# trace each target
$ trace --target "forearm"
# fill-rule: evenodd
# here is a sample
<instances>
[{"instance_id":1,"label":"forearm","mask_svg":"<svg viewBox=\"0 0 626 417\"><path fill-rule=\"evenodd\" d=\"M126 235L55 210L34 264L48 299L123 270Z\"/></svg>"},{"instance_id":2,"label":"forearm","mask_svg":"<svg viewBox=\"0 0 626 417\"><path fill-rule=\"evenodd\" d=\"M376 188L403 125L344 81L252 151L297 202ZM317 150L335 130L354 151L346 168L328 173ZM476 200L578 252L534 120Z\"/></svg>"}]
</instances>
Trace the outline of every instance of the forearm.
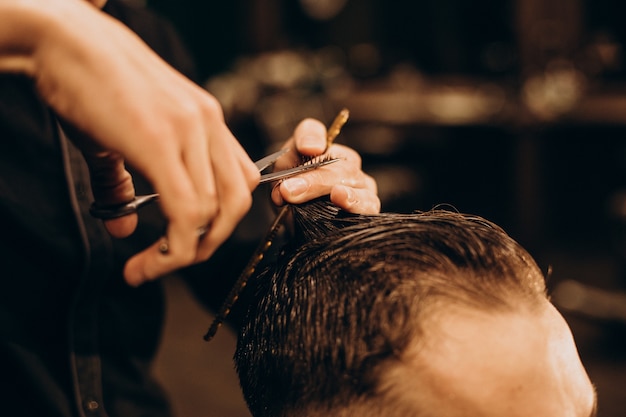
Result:
<instances>
[{"instance_id":1,"label":"forearm","mask_svg":"<svg viewBox=\"0 0 626 417\"><path fill-rule=\"evenodd\" d=\"M70 84L79 83L83 77L73 78L76 72L92 71L100 67L105 58L114 54L113 41L108 39L120 31L129 32L123 25L103 13L87 0L0 0L0 72L22 73L35 79L40 88L52 88L66 82ZM109 41L112 47L106 51ZM128 39L124 39L124 43L128 44Z\"/></svg>"},{"instance_id":2,"label":"forearm","mask_svg":"<svg viewBox=\"0 0 626 417\"><path fill-rule=\"evenodd\" d=\"M98 12L86 2L77 0L0 0L0 72L9 72L22 73L34 78L42 66L49 65L44 60L46 54L40 54L45 50L46 44L57 42L56 38L65 36L64 30L73 26L80 14L88 16ZM63 46L69 48L72 44L67 44Z\"/></svg>"},{"instance_id":3,"label":"forearm","mask_svg":"<svg viewBox=\"0 0 626 417\"><path fill-rule=\"evenodd\" d=\"M160 74L174 72L166 70L159 72L164 66L160 59L133 33L123 24L107 15L86 0L0 0L0 72L20 73L31 77L41 97L58 115L89 135L96 142L104 135L123 137L119 132L112 133L107 130L117 127L111 123L109 117L121 108L120 100L125 101L143 97L146 91L132 92L134 86L145 85L146 74L153 69ZM117 144L99 143L110 149L118 149ZM126 132L133 126L124 126ZM137 103L134 108L140 109L141 105Z\"/></svg>"},{"instance_id":4,"label":"forearm","mask_svg":"<svg viewBox=\"0 0 626 417\"><path fill-rule=\"evenodd\" d=\"M43 36L46 29L46 18L45 7L38 9L38 2L30 0L0 0L0 72L7 72L24 73L32 76L34 72L34 51L36 47L37 40Z\"/></svg>"}]
</instances>

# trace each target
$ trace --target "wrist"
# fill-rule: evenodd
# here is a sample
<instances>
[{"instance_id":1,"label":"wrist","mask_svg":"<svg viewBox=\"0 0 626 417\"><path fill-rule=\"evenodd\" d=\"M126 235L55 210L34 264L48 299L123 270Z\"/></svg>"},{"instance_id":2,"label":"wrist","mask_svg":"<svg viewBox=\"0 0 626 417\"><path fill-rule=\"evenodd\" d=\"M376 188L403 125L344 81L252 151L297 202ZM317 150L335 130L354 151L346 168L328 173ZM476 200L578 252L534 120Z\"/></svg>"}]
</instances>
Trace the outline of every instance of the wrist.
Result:
<instances>
[{"instance_id":1,"label":"wrist","mask_svg":"<svg viewBox=\"0 0 626 417\"><path fill-rule=\"evenodd\" d=\"M52 15L49 1L23 0L4 1L0 0L0 72L7 72L22 73L33 77L35 70L35 52L40 41L45 35L45 31L53 29L49 23Z\"/></svg>"},{"instance_id":2,"label":"wrist","mask_svg":"<svg viewBox=\"0 0 626 417\"><path fill-rule=\"evenodd\" d=\"M36 76L41 69L52 63L45 61L55 55L48 53L59 48L69 47L72 41L81 38L75 34L68 37L69 33L79 26L78 22L88 18L98 10L85 0L0 0L0 72L7 72L22 73L32 77Z\"/></svg>"}]
</instances>

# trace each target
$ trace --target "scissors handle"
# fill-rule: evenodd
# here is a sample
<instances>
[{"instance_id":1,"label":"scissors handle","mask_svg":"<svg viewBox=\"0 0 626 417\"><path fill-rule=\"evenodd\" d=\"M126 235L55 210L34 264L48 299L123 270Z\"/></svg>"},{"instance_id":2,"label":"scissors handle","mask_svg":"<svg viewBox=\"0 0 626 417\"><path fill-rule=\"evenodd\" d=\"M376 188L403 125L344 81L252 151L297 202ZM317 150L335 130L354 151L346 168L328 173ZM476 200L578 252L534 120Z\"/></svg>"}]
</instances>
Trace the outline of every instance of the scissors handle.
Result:
<instances>
[{"instance_id":1,"label":"scissors handle","mask_svg":"<svg viewBox=\"0 0 626 417\"><path fill-rule=\"evenodd\" d=\"M101 205L94 202L90 208L90 213L93 217L105 220L115 219L135 212L143 206L158 200L160 194L150 194L144 195L137 196L129 202L116 205Z\"/></svg>"}]
</instances>

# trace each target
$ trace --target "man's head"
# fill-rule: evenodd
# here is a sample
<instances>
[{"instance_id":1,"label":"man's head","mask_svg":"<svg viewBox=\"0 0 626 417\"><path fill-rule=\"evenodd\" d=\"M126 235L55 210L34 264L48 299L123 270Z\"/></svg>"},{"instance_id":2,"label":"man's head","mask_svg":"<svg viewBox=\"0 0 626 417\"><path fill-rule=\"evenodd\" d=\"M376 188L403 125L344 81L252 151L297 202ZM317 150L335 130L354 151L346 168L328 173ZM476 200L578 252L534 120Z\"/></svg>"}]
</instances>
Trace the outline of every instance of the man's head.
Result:
<instances>
[{"instance_id":1,"label":"man's head","mask_svg":"<svg viewBox=\"0 0 626 417\"><path fill-rule=\"evenodd\" d=\"M375 216L350 216L320 202L295 208L296 236L280 255L277 263L258 279L249 315L240 333L235 360L244 394L254 416L345 417L491 417L589 417L594 407L594 392L580 360L567 324L547 300L543 276L531 256L497 226L481 218L443 211L409 214L383 214Z\"/></svg>"}]
</instances>

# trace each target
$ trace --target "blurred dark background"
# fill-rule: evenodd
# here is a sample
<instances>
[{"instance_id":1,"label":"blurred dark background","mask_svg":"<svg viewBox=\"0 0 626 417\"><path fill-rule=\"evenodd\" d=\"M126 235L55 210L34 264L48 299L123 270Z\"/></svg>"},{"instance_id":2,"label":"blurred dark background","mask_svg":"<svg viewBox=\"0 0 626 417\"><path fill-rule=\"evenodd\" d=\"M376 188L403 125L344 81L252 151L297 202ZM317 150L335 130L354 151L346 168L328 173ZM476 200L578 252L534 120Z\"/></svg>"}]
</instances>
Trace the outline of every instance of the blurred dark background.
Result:
<instances>
[{"instance_id":1,"label":"blurred dark background","mask_svg":"<svg viewBox=\"0 0 626 417\"><path fill-rule=\"evenodd\" d=\"M216 2L196 0L148 0L140 3L172 21L198 65L198 81L221 100L230 126L254 158L284 141L301 118L314 116L328 123L343 106L350 110L351 118L338 140L362 153L364 169L378 179L384 211L427 210L440 203L486 217L500 224L534 255L548 276L554 300L570 322L582 356L599 393L601 417L626 417L626 222L626 28L623 2L616 0L484 0L469 2L458 0L399 1L393 0L269 0Z\"/></svg>"}]
</instances>

